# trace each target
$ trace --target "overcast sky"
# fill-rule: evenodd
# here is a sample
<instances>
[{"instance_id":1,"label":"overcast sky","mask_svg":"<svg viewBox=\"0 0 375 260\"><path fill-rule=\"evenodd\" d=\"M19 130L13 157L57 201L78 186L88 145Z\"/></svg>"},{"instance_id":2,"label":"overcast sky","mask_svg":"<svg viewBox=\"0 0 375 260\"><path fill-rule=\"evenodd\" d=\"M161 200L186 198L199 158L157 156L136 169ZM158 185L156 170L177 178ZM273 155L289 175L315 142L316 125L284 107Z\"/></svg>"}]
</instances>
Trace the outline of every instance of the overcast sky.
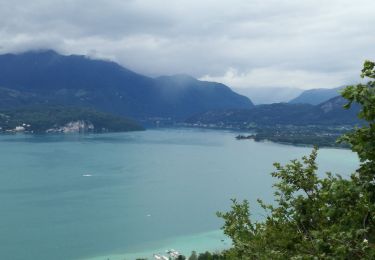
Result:
<instances>
[{"instance_id":1,"label":"overcast sky","mask_svg":"<svg viewBox=\"0 0 375 260\"><path fill-rule=\"evenodd\" d=\"M67 0L63 1L45 0L0 0L0 53L17 52L41 48L54 49L65 54L81 54L113 60L128 68L145 75L154 76L184 73L202 79L222 82L232 87L293 87L304 88L333 87L356 82L364 59L375 59L375 0L369 0L213 0Z\"/></svg>"}]
</instances>

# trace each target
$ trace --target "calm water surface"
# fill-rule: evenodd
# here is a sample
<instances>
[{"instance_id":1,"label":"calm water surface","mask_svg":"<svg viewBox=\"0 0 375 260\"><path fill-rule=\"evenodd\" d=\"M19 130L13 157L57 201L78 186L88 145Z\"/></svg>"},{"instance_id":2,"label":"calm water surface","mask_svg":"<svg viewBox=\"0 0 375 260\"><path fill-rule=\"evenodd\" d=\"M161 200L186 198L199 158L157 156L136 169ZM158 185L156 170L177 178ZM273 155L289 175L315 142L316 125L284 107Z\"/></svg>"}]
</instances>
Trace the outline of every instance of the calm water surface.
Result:
<instances>
[{"instance_id":1,"label":"calm water surface","mask_svg":"<svg viewBox=\"0 0 375 260\"><path fill-rule=\"evenodd\" d=\"M215 215L216 211L229 209L230 198L249 199L252 204L254 218L261 219L264 213L254 204L258 197L270 202L272 197L272 179L269 173L273 171L272 163L278 161L283 163L310 153L311 148L282 145L271 143L258 143L247 140L234 140L235 133L221 131L188 129L161 129L142 132L90 135L52 135L48 136L0 135L0 259L36 259L40 260L59 259L82 259L86 258L105 259L111 257L121 259L145 252L151 253L155 250L172 246L184 251L195 247L211 249L222 248L221 233L217 231L222 223ZM348 150L320 149L318 160L321 174L326 170L347 175L358 166L357 156Z\"/></svg>"}]
</instances>

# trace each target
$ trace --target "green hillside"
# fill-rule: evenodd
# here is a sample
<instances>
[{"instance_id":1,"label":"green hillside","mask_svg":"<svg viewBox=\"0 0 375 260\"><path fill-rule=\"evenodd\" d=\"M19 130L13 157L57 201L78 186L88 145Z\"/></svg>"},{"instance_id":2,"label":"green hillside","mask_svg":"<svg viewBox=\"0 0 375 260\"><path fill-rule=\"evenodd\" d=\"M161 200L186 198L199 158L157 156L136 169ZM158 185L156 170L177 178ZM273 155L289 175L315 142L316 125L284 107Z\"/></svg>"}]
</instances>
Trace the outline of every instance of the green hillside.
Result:
<instances>
[{"instance_id":1,"label":"green hillside","mask_svg":"<svg viewBox=\"0 0 375 260\"><path fill-rule=\"evenodd\" d=\"M41 106L26 108L0 111L0 122L1 132L17 132L15 131L34 133L57 132L113 132L132 131L143 130L143 127L134 121L129 119L109 114L86 108L62 107L50 107Z\"/></svg>"}]
</instances>

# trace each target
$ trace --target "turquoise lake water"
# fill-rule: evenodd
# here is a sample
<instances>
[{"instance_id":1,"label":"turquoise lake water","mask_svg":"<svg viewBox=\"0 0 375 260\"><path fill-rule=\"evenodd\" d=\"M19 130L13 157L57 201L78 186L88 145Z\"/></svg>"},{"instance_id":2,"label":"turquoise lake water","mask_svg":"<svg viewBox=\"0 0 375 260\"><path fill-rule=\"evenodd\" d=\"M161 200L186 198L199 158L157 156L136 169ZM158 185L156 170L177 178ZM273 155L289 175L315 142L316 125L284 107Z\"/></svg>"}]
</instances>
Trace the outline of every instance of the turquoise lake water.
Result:
<instances>
[{"instance_id":1,"label":"turquoise lake water","mask_svg":"<svg viewBox=\"0 0 375 260\"><path fill-rule=\"evenodd\" d=\"M256 199L261 198L266 202L271 202L273 181L269 173L273 171L272 163L276 161L283 163L310 153L311 148L282 145L268 142L260 143L247 140L235 141L236 133L223 131L190 129L161 129L140 132L108 134L31 136L27 135L1 135L0 141L0 259L36 259L40 260L61 259L134 259L140 256L149 257L171 247L188 255L191 250L218 250L229 246L230 242L219 230L223 222L215 216L215 212L226 210L230 207L230 198L249 199L254 219L261 219L265 214L256 204ZM320 149L318 160L321 175L326 171L346 175L358 168L358 157L349 150Z\"/></svg>"}]
</instances>

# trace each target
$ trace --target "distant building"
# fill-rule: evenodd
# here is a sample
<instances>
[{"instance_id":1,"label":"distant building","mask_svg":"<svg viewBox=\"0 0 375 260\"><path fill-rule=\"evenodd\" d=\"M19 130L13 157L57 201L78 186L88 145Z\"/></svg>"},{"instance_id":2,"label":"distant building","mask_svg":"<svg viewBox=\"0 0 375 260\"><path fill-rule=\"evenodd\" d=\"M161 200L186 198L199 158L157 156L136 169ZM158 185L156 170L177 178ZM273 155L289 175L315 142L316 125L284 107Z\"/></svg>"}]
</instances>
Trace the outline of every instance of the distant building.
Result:
<instances>
[{"instance_id":1,"label":"distant building","mask_svg":"<svg viewBox=\"0 0 375 260\"><path fill-rule=\"evenodd\" d=\"M23 126L16 126L16 128L14 130L17 132L21 132L25 131L25 127Z\"/></svg>"}]
</instances>

